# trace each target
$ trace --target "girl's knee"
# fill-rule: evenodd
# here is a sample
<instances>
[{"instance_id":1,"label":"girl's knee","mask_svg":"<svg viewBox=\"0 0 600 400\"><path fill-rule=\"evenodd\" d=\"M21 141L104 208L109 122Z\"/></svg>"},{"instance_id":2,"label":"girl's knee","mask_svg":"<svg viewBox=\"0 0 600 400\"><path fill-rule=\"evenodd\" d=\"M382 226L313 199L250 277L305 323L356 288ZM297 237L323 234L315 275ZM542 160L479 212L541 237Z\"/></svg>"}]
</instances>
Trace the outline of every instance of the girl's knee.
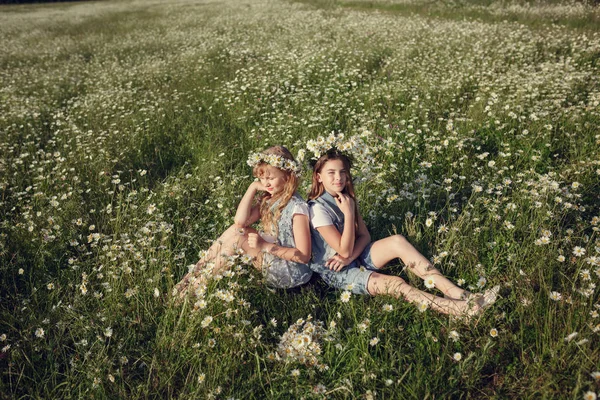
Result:
<instances>
[{"instance_id":1,"label":"girl's knee","mask_svg":"<svg viewBox=\"0 0 600 400\"><path fill-rule=\"evenodd\" d=\"M400 234L398 234L391 236L391 237L395 244L399 246L403 246L407 244L408 242L408 241L404 236Z\"/></svg>"}]
</instances>

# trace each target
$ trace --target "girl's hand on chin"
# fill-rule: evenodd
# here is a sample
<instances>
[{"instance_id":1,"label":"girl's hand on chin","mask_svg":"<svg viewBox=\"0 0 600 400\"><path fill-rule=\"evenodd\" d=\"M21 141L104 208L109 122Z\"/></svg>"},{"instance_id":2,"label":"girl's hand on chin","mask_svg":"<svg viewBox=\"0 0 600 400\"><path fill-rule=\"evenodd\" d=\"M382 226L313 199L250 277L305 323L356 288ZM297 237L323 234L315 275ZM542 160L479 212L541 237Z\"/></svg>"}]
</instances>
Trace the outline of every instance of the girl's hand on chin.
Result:
<instances>
[{"instance_id":1,"label":"girl's hand on chin","mask_svg":"<svg viewBox=\"0 0 600 400\"><path fill-rule=\"evenodd\" d=\"M340 209L344 215L346 215L354 213L354 201L349 195L339 192L336 197L336 201Z\"/></svg>"},{"instance_id":2,"label":"girl's hand on chin","mask_svg":"<svg viewBox=\"0 0 600 400\"><path fill-rule=\"evenodd\" d=\"M267 190L267 189L260 181L256 181L252 183L251 186L258 191L262 191L266 192Z\"/></svg>"}]
</instances>

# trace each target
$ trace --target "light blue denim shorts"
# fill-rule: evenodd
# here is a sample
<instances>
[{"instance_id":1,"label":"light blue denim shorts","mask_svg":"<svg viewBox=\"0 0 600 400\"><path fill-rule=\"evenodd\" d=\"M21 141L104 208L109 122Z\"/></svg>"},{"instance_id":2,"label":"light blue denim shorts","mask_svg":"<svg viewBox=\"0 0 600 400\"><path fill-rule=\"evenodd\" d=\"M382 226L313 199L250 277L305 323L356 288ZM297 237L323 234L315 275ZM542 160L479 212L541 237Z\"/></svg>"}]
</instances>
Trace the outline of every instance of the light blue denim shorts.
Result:
<instances>
[{"instance_id":1,"label":"light blue denim shorts","mask_svg":"<svg viewBox=\"0 0 600 400\"><path fill-rule=\"evenodd\" d=\"M355 294L369 294L367 287L369 278L373 272L378 270L371 260L371 249L372 243L369 243L357 259L347 266L338 272L331 270L323 265L312 264L311 268L320 275L323 280L329 285L341 290L348 290Z\"/></svg>"}]
</instances>

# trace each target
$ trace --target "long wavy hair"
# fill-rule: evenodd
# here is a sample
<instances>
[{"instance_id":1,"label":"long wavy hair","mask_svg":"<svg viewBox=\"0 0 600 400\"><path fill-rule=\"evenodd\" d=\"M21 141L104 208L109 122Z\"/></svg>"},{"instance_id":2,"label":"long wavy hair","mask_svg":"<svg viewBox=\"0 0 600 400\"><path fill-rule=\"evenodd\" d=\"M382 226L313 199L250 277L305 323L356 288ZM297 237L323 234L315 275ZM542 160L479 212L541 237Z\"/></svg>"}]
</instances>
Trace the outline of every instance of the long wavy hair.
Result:
<instances>
[{"instance_id":1,"label":"long wavy hair","mask_svg":"<svg viewBox=\"0 0 600 400\"><path fill-rule=\"evenodd\" d=\"M321 196L325 190L323 184L318 179L318 175L322 170L327 161L338 160L342 161L346 176L346 182L343 193L348 195L355 201L354 205L355 209L355 226L358 227L358 209L351 171L352 161L349 156L334 148L329 150L319 158L313 166L312 181L311 188L307 196L310 201Z\"/></svg>"},{"instance_id":2,"label":"long wavy hair","mask_svg":"<svg viewBox=\"0 0 600 400\"><path fill-rule=\"evenodd\" d=\"M276 237L278 234L278 224L276 223L280 216L282 211L288 203L298 188L299 182L298 176L293 172L288 170L280 169L285 175L286 182L282 191L272 195L265 193L260 201L260 212L262 225L265 232ZM274 154L290 160L295 161L293 156L289 150L283 146L273 146L263 151L262 154ZM263 162L256 165L253 169L253 175L259 179L264 175L269 164Z\"/></svg>"}]
</instances>

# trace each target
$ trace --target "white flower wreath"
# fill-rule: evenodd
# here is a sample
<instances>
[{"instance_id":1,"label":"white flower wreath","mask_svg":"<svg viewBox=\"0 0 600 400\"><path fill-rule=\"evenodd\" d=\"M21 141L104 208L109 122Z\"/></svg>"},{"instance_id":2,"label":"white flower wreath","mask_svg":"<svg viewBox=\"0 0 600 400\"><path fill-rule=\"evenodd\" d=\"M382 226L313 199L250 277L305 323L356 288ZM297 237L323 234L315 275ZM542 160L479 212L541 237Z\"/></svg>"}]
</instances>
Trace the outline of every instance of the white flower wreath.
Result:
<instances>
[{"instance_id":1,"label":"white flower wreath","mask_svg":"<svg viewBox=\"0 0 600 400\"><path fill-rule=\"evenodd\" d=\"M332 132L326 137L320 136L315 139L308 141L306 145L308 151L313 154L311 160L317 160L328 151L332 149L336 149L354 158L356 162L360 164L370 162L372 158L372 154L378 150L373 145L369 146L367 142L372 135L370 132L365 130L361 134L350 136L347 139L343 133L336 134Z\"/></svg>"},{"instance_id":2,"label":"white flower wreath","mask_svg":"<svg viewBox=\"0 0 600 400\"><path fill-rule=\"evenodd\" d=\"M375 159L375 155L381 151L381 145L376 137L371 132L363 128L361 132L347 137L342 133L337 134L332 132L327 136L320 136L315 139L307 141L306 146L309 156L309 163L313 164L324 154L333 149L337 150L351 157L354 171L358 173L359 177L355 179L355 183L369 179L374 175ZM303 161L305 153L301 150L298 155L298 160Z\"/></svg>"},{"instance_id":3,"label":"white flower wreath","mask_svg":"<svg viewBox=\"0 0 600 400\"><path fill-rule=\"evenodd\" d=\"M250 167L254 167L261 163L265 163L274 167L284 170L290 171L294 173L299 174L301 170L299 163L276 154L266 154L258 152L252 152L248 158L247 163Z\"/></svg>"}]
</instances>

